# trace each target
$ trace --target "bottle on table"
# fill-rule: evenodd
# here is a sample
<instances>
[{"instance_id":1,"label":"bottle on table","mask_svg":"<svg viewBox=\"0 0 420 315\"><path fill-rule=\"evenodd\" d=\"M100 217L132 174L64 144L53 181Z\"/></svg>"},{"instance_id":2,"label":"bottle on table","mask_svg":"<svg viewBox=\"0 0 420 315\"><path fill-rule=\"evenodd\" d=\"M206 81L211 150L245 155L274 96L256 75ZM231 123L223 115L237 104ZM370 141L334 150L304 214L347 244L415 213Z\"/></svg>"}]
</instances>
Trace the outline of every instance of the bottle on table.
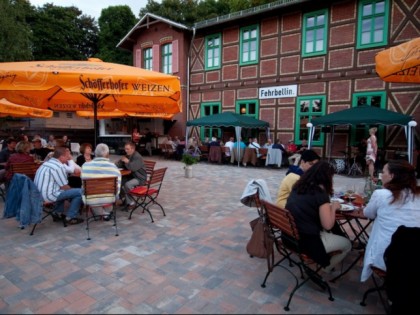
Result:
<instances>
[{"instance_id":1,"label":"bottle on table","mask_svg":"<svg viewBox=\"0 0 420 315\"><path fill-rule=\"evenodd\" d=\"M382 188L382 173L379 173L378 176L378 180L376 184L377 188L376 186L377 190L378 188Z\"/></svg>"}]
</instances>

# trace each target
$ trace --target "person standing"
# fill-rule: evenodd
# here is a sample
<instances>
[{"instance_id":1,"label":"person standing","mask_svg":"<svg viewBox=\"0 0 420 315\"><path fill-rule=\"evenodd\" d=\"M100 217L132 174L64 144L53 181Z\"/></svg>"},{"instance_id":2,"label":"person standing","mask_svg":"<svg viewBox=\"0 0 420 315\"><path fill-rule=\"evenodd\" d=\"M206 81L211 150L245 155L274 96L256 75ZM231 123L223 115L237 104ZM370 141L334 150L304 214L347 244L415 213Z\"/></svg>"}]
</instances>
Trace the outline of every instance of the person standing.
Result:
<instances>
[{"instance_id":1,"label":"person standing","mask_svg":"<svg viewBox=\"0 0 420 315\"><path fill-rule=\"evenodd\" d=\"M113 207L112 205L119 196L121 185L121 172L115 164L109 161L109 146L103 143L101 143L96 146L94 159L91 161L87 161L82 165L81 176L82 182L84 179L95 178L109 177L113 176L117 177L118 191L116 196L100 196L96 197L96 195L89 199L89 203L95 215L103 216L105 220L109 220ZM86 201L83 195L83 201L86 205Z\"/></svg>"},{"instance_id":2,"label":"person standing","mask_svg":"<svg viewBox=\"0 0 420 315\"><path fill-rule=\"evenodd\" d=\"M386 266L383 258L385 250L391 242L391 238L393 234L399 226L404 225L408 227L420 227L420 188L417 184L414 167L405 160L390 160L384 165L382 176L383 189L376 189L373 193L368 203L363 212L366 217L374 220L373 225L366 248L362 273L360 278L362 282L366 281L372 273L372 266L379 268L386 271ZM419 246L414 244L412 246Z\"/></svg>"},{"instance_id":3,"label":"person standing","mask_svg":"<svg viewBox=\"0 0 420 315\"><path fill-rule=\"evenodd\" d=\"M144 138L145 136L145 149L149 154L149 156L152 156L152 140L153 136L149 129L150 128L145 128L145 133Z\"/></svg>"},{"instance_id":4,"label":"person standing","mask_svg":"<svg viewBox=\"0 0 420 315\"><path fill-rule=\"evenodd\" d=\"M54 152L52 158L42 164L38 169L35 176L34 182L41 194L44 201L52 202L54 203L54 207L52 215L55 220L60 220L60 217L64 216L68 224L72 225L82 223L84 220L78 217L80 208L82 204L82 192L80 188L71 188L68 184L68 179L66 170L64 165L68 160L68 148L64 147L57 147ZM71 203L65 216L64 214L64 206L66 199Z\"/></svg>"},{"instance_id":5,"label":"person standing","mask_svg":"<svg viewBox=\"0 0 420 315\"><path fill-rule=\"evenodd\" d=\"M376 136L377 128L373 127L369 129L369 133L370 135L368 139L367 140L366 159L366 163L368 168L370 178L374 180L375 163L377 155L377 140Z\"/></svg>"},{"instance_id":6,"label":"person standing","mask_svg":"<svg viewBox=\"0 0 420 315\"><path fill-rule=\"evenodd\" d=\"M141 136L139 132L138 133L138 128L133 128L132 133L132 141L137 147L139 144L139 143Z\"/></svg>"},{"instance_id":7,"label":"person standing","mask_svg":"<svg viewBox=\"0 0 420 315\"><path fill-rule=\"evenodd\" d=\"M136 151L136 147L133 142L129 142L125 144L124 148L126 155L121 158L116 164L117 167L127 169L131 171L131 175L123 177L122 183L123 191L125 195L126 209L131 210L135 207L135 203L132 197L127 193L132 189L137 186L144 185L147 179L147 175L145 166L143 158L140 153Z\"/></svg>"},{"instance_id":8,"label":"person standing","mask_svg":"<svg viewBox=\"0 0 420 315\"><path fill-rule=\"evenodd\" d=\"M291 194L287 200L286 207L292 214L295 220L300 237L299 242L303 252L308 254L312 259L323 267L325 272L330 273L334 267L342 261L350 251L352 247L350 240L346 237L335 234L331 232L336 223L336 212L340 207L339 202L330 202L330 197L333 192L333 182L334 170L328 162L324 161L319 161L303 174L293 187ZM339 252L331 257L327 254L338 251Z\"/></svg>"}]
</instances>

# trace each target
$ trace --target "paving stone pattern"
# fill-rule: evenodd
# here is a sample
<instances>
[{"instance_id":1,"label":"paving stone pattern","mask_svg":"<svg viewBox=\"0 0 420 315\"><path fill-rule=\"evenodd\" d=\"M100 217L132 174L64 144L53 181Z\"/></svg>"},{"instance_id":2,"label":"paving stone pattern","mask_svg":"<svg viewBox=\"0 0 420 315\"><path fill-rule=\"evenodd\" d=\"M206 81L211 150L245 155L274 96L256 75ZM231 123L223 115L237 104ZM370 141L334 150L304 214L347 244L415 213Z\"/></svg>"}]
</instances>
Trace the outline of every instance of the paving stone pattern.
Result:
<instances>
[{"instance_id":1,"label":"paving stone pattern","mask_svg":"<svg viewBox=\"0 0 420 315\"><path fill-rule=\"evenodd\" d=\"M164 217L158 207L151 208L156 223L151 223L148 214L137 210L129 221L127 212L118 211L119 236L115 237L112 222L92 222L91 227L91 240L87 240L85 224L64 227L50 218L38 225L33 236L29 236L30 228L20 230L15 219L4 219L0 221L1 240L0 245L0 312L5 314L60 313L67 314L76 313L131 314L149 313L192 314L214 313L251 314L305 313L356 314L384 313L377 294L370 295L365 308L359 305L364 290L372 285L371 280L363 284L359 280L361 268L360 263L348 274L336 283L330 283L335 301L329 301L326 293L310 282L298 290L293 299L288 313L283 308L294 285L294 278L282 268L276 268L269 278L265 289L260 286L266 273L266 260L248 257L245 247L252 233L248 222L257 216L256 209L247 207L239 203L242 192L251 179L265 179L274 199L280 182L285 177L285 169L277 169L210 164L202 162L193 166L193 178L185 178L182 162L153 157L157 162L156 167L168 167L159 199L168 216ZM363 185L360 178L336 177L336 185L357 184ZM0 211L5 206L0 200Z\"/></svg>"}]
</instances>

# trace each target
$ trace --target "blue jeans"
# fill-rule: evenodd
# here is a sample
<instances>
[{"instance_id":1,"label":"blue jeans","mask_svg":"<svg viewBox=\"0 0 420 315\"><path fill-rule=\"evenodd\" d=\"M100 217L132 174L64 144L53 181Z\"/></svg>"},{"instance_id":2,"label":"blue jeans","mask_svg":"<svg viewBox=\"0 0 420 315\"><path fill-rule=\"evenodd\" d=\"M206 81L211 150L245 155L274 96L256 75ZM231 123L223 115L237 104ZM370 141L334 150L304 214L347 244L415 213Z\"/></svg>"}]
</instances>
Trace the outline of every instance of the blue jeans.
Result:
<instances>
[{"instance_id":1,"label":"blue jeans","mask_svg":"<svg viewBox=\"0 0 420 315\"><path fill-rule=\"evenodd\" d=\"M61 191L61 192L57 199L55 203L55 206L53 211L59 213L63 213L64 211L64 204L65 200L69 200L70 202L70 206L67 212L66 216L70 218L76 218L79 213L80 207L82 203L82 190L79 188L72 188L70 189Z\"/></svg>"}]
</instances>

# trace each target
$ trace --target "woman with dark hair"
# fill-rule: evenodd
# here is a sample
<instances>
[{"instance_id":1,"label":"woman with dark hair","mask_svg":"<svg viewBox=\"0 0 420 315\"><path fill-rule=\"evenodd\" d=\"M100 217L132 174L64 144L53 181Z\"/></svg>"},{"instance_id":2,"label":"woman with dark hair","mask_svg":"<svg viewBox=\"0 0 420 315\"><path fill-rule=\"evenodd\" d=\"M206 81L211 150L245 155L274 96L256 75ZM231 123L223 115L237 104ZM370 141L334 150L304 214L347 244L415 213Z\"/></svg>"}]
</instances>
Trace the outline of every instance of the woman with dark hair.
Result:
<instances>
[{"instance_id":1,"label":"woman with dark hair","mask_svg":"<svg viewBox=\"0 0 420 315\"><path fill-rule=\"evenodd\" d=\"M374 191L368 204L364 210L364 215L369 218L374 220L372 229L366 249L364 259L364 264L361 276L361 281L366 281L372 273L371 266L386 270L385 262L383 258L384 252L390 243L393 234L399 226L404 225L407 227L420 227L420 188L417 184L414 167L405 160L391 160L384 165L382 175L383 189L378 189ZM413 246L418 246L418 244L413 244Z\"/></svg>"},{"instance_id":2,"label":"woman with dark hair","mask_svg":"<svg viewBox=\"0 0 420 315\"><path fill-rule=\"evenodd\" d=\"M81 167L85 162L89 162L92 161L95 156L92 153L93 149L91 144L89 143L82 143L80 147L80 151L81 155L79 155L76 159L76 164L80 166Z\"/></svg>"},{"instance_id":3,"label":"woman with dark hair","mask_svg":"<svg viewBox=\"0 0 420 315\"><path fill-rule=\"evenodd\" d=\"M340 208L340 204L337 202L330 203L330 197L333 192L333 180L334 170L328 162L324 161L320 161L307 170L294 185L291 193L287 200L286 207L292 214L295 220L300 236L299 242L303 252L307 253L310 257L323 267L325 272L331 272L335 265L342 261L351 249L351 241L345 237L334 234L330 231L334 226L336 221L335 216L335 212ZM331 257L327 254L336 251L342 251Z\"/></svg>"}]
</instances>

